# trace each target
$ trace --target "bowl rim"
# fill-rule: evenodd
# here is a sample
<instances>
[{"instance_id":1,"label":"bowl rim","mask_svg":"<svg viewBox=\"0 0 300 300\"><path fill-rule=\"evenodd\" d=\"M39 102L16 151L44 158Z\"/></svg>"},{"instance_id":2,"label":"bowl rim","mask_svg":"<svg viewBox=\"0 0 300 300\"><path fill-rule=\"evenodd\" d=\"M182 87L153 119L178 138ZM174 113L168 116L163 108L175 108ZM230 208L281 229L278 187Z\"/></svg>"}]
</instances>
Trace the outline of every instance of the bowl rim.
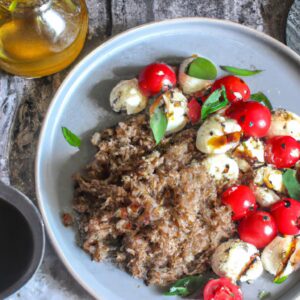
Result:
<instances>
[{"instance_id":1,"label":"bowl rim","mask_svg":"<svg viewBox=\"0 0 300 300\"><path fill-rule=\"evenodd\" d=\"M38 209L28 197L13 187L9 186L4 183L0 181L0 199L7 203L11 205L20 212L27 222L29 226L32 233L33 243L34 243L33 252L30 262L27 267L24 273L17 281L0 293L0 299L5 298L11 295L17 291L23 286L32 278L39 268L42 262L45 250L45 233L44 224L40 213Z\"/></svg>"},{"instance_id":2,"label":"bowl rim","mask_svg":"<svg viewBox=\"0 0 300 300\"><path fill-rule=\"evenodd\" d=\"M42 125L38 141L35 163L35 174L36 192L38 203L44 222L47 234L49 235L50 241L58 256L74 279L92 296L98 299L100 295L95 292L94 289L84 282L80 276L74 269L61 249L51 228L42 199L42 194L39 188L40 184L39 176L39 172L42 163L40 160L42 153L42 143L46 130L46 125L50 117L50 113L55 105L57 97L65 88L74 75L84 66L86 62L98 52L116 40L121 38L129 34L144 30L145 29L157 26L178 23L203 23L222 26L235 29L239 29L272 45L296 61L300 64L300 57L297 53L280 41L262 32L242 24L229 20L204 17L178 17L170 19L149 22L126 30L116 34L101 43L75 65L66 77L54 95L48 108Z\"/></svg>"}]
</instances>

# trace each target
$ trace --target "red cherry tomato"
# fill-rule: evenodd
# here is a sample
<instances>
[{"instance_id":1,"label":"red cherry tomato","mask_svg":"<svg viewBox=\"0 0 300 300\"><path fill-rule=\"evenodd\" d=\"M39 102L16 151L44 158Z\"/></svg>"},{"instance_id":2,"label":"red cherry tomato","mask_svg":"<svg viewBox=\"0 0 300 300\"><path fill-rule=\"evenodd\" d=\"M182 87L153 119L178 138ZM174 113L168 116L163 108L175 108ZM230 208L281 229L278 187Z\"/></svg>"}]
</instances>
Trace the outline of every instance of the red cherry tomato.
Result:
<instances>
[{"instance_id":1,"label":"red cherry tomato","mask_svg":"<svg viewBox=\"0 0 300 300\"><path fill-rule=\"evenodd\" d=\"M202 99L202 103L203 103L208 99L209 95L206 95L202 96L201 101Z\"/></svg>"},{"instance_id":2,"label":"red cherry tomato","mask_svg":"<svg viewBox=\"0 0 300 300\"><path fill-rule=\"evenodd\" d=\"M215 279L209 280L204 289L204 300L242 300L243 296L241 291L239 287L231 282L228 278L218 278L220 279Z\"/></svg>"},{"instance_id":3,"label":"red cherry tomato","mask_svg":"<svg viewBox=\"0 0 300 300\"><path fill-rule=\"evenodd\" d=\"M267 163L275 165L278 168L288 168L293 167L300 158L300 148L299 144L293 137L289 136L276 136L271 138L266 142L265 151L265 158Z\"/></svg>"},{"instance_id":4,"label":"red cherry tomato","mask_svg":"<svg viewBox=\"0 0 300 300\"><path fill-rule=\"evenodd\" d=\"M246 136L260 137L264 137L267 133L270 127L271 121L271 113L269 109L263 105L257 102L253 101L249 101L245 102L240 101L235 103L234 103L227 109L225 113L227 116L236 120L242 128L243 131Z\"/></svg>"},{"instance_id":5,"label":"red cherry tomato","mask_svg":"<svg viewBox=\"0 0 300 300\"><path fill-rule=\"evenodd\" d=\"M271 213L273 216L276 222L279 232L284 235L296 235L300 234L300 202L290 198L285 198L280 201L274 204L271 208Z\"/></svg>"},{"instance_id":6,"label":"red cherry tomato","mask_svg":"<svg viewBox=\"0 0 300 300\"><path fill-rule=\"evenodd\" d=\"M244 217L255 210L256 210L257 205L256 204L256 200L254 194L250 188L246 186L242 185L236 185L238 186L233 186L227 189L222 195L222 203L230 206L233 212L233 214L232 219L235 221L240 219Z\"/></svg>"},{"instance_id":7,"label":"red cherry tomato","mask_svg":"<svg viewBox=\"0 0 300 300\"><path fill-rule=\"evenodd\" d=\"M226 95L229 101L233 103L241 100L246 101L250 98L250 90L248 86L241 78L231 75L230 75L219 79L215 81L213 85L212 86L212 92L218 89L222 88L222 86L224 86L226 90Z\"/></svg>"},{"instance_id":8,"label":"red cherry tomato","mask_svg":"<svg viewBox=\"0 0 300 300\"><path fill-rule=\"evenodd\" d=\"M277 234L277 228L275 220L271 214L267 212L263 211L257 211L241 220L240 224L238 226L238 232L241 240L252 244L258 248L263 248L273 240Z\"/></svg>"},{"instance_id":9,"label":"red cherry tomato","mask_svg":"<svg viewBox=\"0 0 300 300\"><path fill-rule=\"evenodd\" d=\"M209 97L210 93L208 93L208 90L204 90L196 92L192 95L197 99L200 99L203 104L207 99Z\"/></svg>"},{"instance_id":10,"label":"red cherry tomato","mask_svg":"<svg viewBox=\"0 0 300 300\"><path fill-rule=\"evenodd\" d=\"M138 80L140 89L144 95L149 96L154 95L162 91L168 90L170 88L176 85L176 75L174 71L171 67L166 64L162 63L154 63L147 66L140 72Z\"/></svg>"},{"instance_id":11,"label":"red cherry tomato","mask_svg":"<svg viewBox=\"0 0 300 300\"><path fill-rule=\"evenodd\" d=\"M189 101L188 106L188 115L190 120L193 124L198 122L200 120L201 112L201 104L195 99L197 98L193 98Z\"/></svg>"}]
</instances>

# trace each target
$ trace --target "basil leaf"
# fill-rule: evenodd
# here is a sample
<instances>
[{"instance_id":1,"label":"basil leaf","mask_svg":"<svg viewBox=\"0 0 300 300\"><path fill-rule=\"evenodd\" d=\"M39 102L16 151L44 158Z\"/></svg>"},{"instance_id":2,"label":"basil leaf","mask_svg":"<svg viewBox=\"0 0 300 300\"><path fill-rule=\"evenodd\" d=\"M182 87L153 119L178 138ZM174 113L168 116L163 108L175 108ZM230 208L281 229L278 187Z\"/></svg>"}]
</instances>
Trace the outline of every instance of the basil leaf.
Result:
<instances>
[{"instance_id":1,"label":"basil leaf","mask_svg":"<svg viewBox=\"0 0 300 300\"><path fill-rule=\"evenodd\" d=\"M258 102L261 102L267 107L271 110L273 110L273 109L272 105L270 101L265 94L261 92L257 92L257 93L251 95L250 99Z\"/></svg>"},{"instance_id":2,"label":"basil leaf","mask_svg":"<svg viewBox=\"0 0 300 300\"><path fill-rule=\"evenodd\" d=\"M165 114L161 108L157 107L152 115L151 114L150 121L150 126L152 130L156 144L160 144L159 143L163 138L165 134L167 127L168 122L167 118Z\"/></svg>"},{"instance_id":3,"label":"basil leaf","mask_svg":"<svg viewBox=\"0 0 300 300\"><path fill-rule=\"evenodd\" d=\"M275 278L273 282L277 284L280 284L287 280L288 276L282 276L284 277L276 278Z\"/></svg>"},{"instance_id":4,"label":"basil leaf","mask_svg":"<svg viewBox=\"0 0 300 300\"><path fill-rule=\"evenodd\" d=\"M221 96L223 97L223 101L224 99L227 103L228 105L229 101L227 97L226 90L223 84L221 90Z\"/></svg>"},{"instance_id":5,"label":"basil leaf","mask_svg":"<svg viewBox=\"0 0 300 300\"><path fill-rule=\"evenodd\" d=\"M193 60L190 65L189 65L187 74L192 77L198 78L199 79L210 80L214 80L217 76L217 70L214 64L209 60L202 57L198 57Z\"/></svg>"},{"instance_id":6,"label":"basil leaf","mask_svg":"<svg viewBox=\"0 0 300 300\"><path fill-rule=\"evenodd\" d=\"M288 192L290 197L297 200L300 200L300 184L296 177L297 173L296 170L289 169L285 171L285 172L283 175L283 183L286 188Z\"/></svg>"},{"instance_id":7,"label":"basil leaf","mask_svg":"<svg viewBox=\"0 0 300 300\"><path fill-rule=\"evenodd\" d=\"M221 69L225 71L234 75L241 76L252 76L256 74L260 73L264 70L251 70L245 69L229 66L220 66Z\"/></svg>"},{"instance_id":8,"label":"basil leaf","mask_svg":"<svg viewBox=\"0 0 300 300\"><path fill-rule=\"evenodd\" d=\"M218 89L213 92L204 103L202 107L201 114L201 119L204 120L211 114L223 108L229 103L227 98L226 95L225 89L223 86L222 89ZM223 96L223 101L220 101L221 95Z\"/></svg>"},{"instance_id":9,"label":"basil leaf","mask_svg":"<svg viewBox=\"0 0 300 300\"><path fill-rule=\"evenodd\" d=\"M271 295L271 293L263 290L259 292L258 297L259 300L263 300L269 298Z\"/></svg>"},{"instance_id":10,"label":"basil leaf","mask_svg":"<svg viewBox=\"0 0 300 300\"><path fill-rule=\"evenodd\" d=\"M70 145L74 147L78 147L79 148L81 144L81 139L75 134L65 127L62 127L62 132L65 139Z\"/></svg>"},{"instance_id":11,"label":"basil leaf","mask_svg":"<svg viewBox=\"0 0 300 300\"><path fill-rule=\"evenodd\" d=\"M164 293L165 296L175 296L173 295L185 296L189 295L189 291L188 290L186 287L178 287L172 286L174 287L170 287L169 291Z\"/></svg>"},{"instance_id":12,"label":"basil leaf","mask_svg":"<svg viewBox=\"0 0 300 300\"><path fill-rule=\"evenodd\" d=\"M16 8L19 0L13 0L9 6L8 9L10 12L13 12Z\"/></svg>"},{"instance_id":13,"label":"basil leaf","mask_svg":"<svg viewBox=\"0 0 300 300\"><path fill-rule=\"evenodd\" d=\"M178 280L169 288L169 291L164 293L164 295L168 296L172 296L176 295L181 296L187 296L192 294L199 289L206 283L207 279L203 276L199 275L200 276L188 276Z\"/></svg>"}]
</instances>

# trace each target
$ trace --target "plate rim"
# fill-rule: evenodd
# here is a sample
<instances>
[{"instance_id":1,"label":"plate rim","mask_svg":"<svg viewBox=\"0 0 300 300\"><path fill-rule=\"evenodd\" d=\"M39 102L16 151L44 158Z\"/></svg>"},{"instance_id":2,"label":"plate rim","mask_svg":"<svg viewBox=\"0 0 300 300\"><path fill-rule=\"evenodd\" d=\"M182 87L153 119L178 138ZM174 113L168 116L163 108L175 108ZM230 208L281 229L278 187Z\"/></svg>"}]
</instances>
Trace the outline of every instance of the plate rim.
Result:
<instances>
[{"instance_id":1,"label":"plate rim","mask_svg":"<svg viewBox=\"0 0 300 300\"><path fill-rule=\"evenodd\" d=\"M207 23L221 26L223 25L229 28L238 29L255 37L265 41L280 50L300 64L300 57L297 53L282 42L266 34L248 26L229 20L204 17L179 17L170 19L150 22L131 28L114 35L100 44L88 54L85 56L72 68L55 93L51 101L44 118L39 135L35 160L35 190L37 198L37 203L41 213L49 239L56 253L68 271L81 287L93 297L97 299L102 296L82 280L78 272L73 269L72 265L66 257L64 253L61 249L50 224L42 198L42 194L40 188L40 171L42 164L41 158L42 154L42 142L45 138L46 128L53 108L56 103L59 96L76 73L84 66L86 62L98 52L114 41L127 35L127 34L137 32L146 28L154 27L160 24L184 23L188 22L195 23Z\"/></svg>"}]
</instances>

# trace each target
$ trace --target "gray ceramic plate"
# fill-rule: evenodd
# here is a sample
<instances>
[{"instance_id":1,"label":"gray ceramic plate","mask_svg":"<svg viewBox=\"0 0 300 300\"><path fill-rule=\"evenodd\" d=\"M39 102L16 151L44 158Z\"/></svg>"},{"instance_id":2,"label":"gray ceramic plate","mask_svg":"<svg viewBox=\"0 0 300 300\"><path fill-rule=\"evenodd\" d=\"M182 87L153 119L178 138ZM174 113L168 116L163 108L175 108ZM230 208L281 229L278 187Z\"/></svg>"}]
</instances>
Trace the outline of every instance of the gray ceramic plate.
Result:
<instances>
[{"instance_id":1,"label":"gray ceramic plate","mask_svg":"<svg viewBox=\"0 0 300 300\"><path fill-rule=\"evenodd\" d=\"M134 279L109 263L94 263L76 244L74 232L61 224L60 212L71 210L72 190L71 175L90 160L94 150L88 145L91 135L95 130L105 128L116 123L118 116L112 113L108 103L108 97L112 88L119 80L134 77L143 66L156 60L163 60L169 62L180 61L180 57L186 57L195 53L208 57L217 64L247 67L253 66L266 71L261 74L246 79L253 92L264 91L276 106L281 106L300 114L299 97L300 71L300 58L291 50L274 39L248 28L232 23L218 20L194 18L184 18L155 23L132 29L113 38L99 47L83 60L69 75L55 96L50 107L41 133L36 163L36 184L39 203L49 235L58 254L68 269L80 284L95 297L104 300L118 300L122 299L141 300L165 299L155 288L147 287L140 281ZM272 299L277 299L288 291L292 294L286 295L281 299L294 299L298 289L290 290L300 279L298 272L282 285L274 285L267 274L252 285L243 287L245 299L256 299L259 290L272 291ZM61 133L61 126L66 126L83 138L83 146L79 151L69 146L65 141Z\"/></svg>"}]
</instances>

